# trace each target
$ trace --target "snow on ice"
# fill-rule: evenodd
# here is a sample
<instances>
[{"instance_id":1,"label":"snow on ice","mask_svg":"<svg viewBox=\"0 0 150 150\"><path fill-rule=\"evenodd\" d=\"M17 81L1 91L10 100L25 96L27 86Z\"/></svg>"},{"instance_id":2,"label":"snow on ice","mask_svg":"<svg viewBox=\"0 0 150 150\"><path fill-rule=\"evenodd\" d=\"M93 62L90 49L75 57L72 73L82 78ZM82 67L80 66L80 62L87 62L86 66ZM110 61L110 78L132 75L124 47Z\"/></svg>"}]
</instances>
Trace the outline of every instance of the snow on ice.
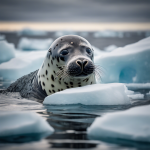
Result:
<instances>
[{"instance_id":1,"label":"snow on ice","mask_svg":"<svg viewBox=\"0 0 150 150\"><path fill-rule=\"evenodd\" d=\"M150 110L150 105L146 105L148 106L141 106L129 109L129 110L124 111L120 112L116 112L109 114L104 115L103 117L99 117L95 119L95 120L92 124L88 129L88 134L90 139L112 138L119 139L124 139L129 140L146 142L150 142Z\"/></svg>"},{"instance_id":2,"label":"snow on ice","mask_svg":"<svg viewBox=\"0 0 150 150\"><path fill-rule=\"evenodd\" d=\"M58 92L46 97L43 103L44 104L59 105L74 104L93 105L129 105L130 103L130 101L125 92L126 90L126 86L125 88L124 84L118 83L113 83L109 84L97 84L91 85L69 89L63 90L65 91Z\"/></svg>"}]
</instances>

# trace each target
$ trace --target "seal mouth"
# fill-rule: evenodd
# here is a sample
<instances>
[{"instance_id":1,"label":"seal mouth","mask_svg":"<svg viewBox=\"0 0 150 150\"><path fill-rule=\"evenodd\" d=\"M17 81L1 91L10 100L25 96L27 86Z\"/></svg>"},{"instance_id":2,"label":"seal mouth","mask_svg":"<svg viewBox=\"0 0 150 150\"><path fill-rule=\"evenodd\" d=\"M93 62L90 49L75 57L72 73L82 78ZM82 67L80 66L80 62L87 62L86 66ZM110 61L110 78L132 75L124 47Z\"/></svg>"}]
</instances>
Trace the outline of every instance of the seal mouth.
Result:
<instances>
[{"instance_id":1,"label":"seal mouth","mask_svg":"<svg viewBox=\"0 0 150 150\"><path fill-rule=\"evenodd\" d=\"M75 77L81 77L89 75L83 72L79 73L81 74L75 75Z\"/></svg>"}]
</instances>

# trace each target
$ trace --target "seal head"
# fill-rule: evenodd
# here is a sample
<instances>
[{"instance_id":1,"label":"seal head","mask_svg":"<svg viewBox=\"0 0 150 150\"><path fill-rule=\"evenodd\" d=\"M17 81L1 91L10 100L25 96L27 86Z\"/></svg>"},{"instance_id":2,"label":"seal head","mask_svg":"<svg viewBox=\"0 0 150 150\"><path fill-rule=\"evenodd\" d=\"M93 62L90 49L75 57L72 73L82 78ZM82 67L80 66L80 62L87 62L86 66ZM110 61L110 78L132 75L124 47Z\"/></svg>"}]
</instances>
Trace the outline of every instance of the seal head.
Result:
<instances>
[{"instance_id":1,"label":"seal head","mask_svg":"<svg viewBox=\"0 0 150 150\"><path fill-rule=\"evenodd\" d=\"M41 67L38 72L38 83L46 93L47 95L69 88L78 87L96 83L94 74L95 68L93 61L93 51L92 47L89 42L85 39L79 36L75 35L66 35L55 40L51 46L43 63Z\"/></svg>"}]
</instances>

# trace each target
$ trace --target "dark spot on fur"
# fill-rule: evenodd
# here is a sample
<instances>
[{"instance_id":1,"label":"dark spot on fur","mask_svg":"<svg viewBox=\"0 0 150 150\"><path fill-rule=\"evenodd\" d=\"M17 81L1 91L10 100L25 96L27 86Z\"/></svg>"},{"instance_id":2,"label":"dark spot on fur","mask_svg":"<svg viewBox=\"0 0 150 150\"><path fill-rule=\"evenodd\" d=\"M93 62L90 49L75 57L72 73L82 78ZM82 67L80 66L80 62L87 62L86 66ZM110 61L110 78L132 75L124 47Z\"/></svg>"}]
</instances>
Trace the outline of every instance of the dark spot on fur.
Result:
<instances>
[{"instance_id":1,"label":"dark spot on fur","mask_svg":"<svg viewBox=\"0 0 150 150\"><path fill-rule=\"evenodd\" d=\"M51 58L54 60L54 57Z\"/></svg>"},{"instance_id":2,"label":"dark spot on fur","mask_svg":"<svg viewBox=\"0 0 150 150\"><path fill-rule=\"evenodd\" d=\"M80 84L81 84L81 82L77 83Z\"/></svg>"},{"instance_id":3,"label":"dark spot on fur","mask_svg":"<svg viewBox=\"0 0 150 150\"><path fill-rule=\"evenodd\" d=\"M52 87L55 87L53 86L55 85L51 84Z\"/></svg>"},{"instance_id":4,"label":"dark spot on fur","mask_svg":"<svg viewBox=\"0 0 150 150\"><path fill-rule=\"evenodd\" d=\"M51 93L51 90L48 91Z\"/></svg>"},{"instance_id":5,"label":"dark spot on fur","mask_svg":"<svg viewBox=\"0 0 150 150\"><path fill-rule=\"evenodd\" d=\"M61 41L63 40L62 38Z\"/></svg>"},{"instance_id":6,"label":"dark spot on fur","mask_svg":"<svg viewBox=\"0 0 150 150\"><path fill-rule=\"evenodd\" d=\"M61 84L60 80L59 83L60 84Z\"/></svg>"},{"instance_id":7,"label":"dark spot on fur","mask_svg":"<svg viewBox=\"0 0 150 150\"><path fill-rule=\"evenodd\" d=\"M48 77L47 80L49 80Z\"/></svg>"},{"instance_id":8,"label":"dark spot on fur","mask_svg":"<svg viewBox=\"0 0 150 150\"><path fill-rule=\"evenodd\" d=\"M51 59L51 63L53 66L53 61Z\"/></svg>"},{"instance_id":9,"label":"dark spot on fur","mask_svg":"<svg viewBox=\"0 0 150 150\"><path fill-rule=\"evenodd\" d=\"M49 63L48 62L48 67L50 67Z\"/></svg>"},{"instance_id":10,"label":"dark spot on fur","mask_svg":"<svg viewBox=\"0 0 150 150\"><path fill-rule=\"evenodd\" d=\"M58 46L58 45L59 44L55 45Z\"/></svg>"},{"instance_id":11,"label":"dark spot on fur","mask_svg":"<svg viewBox=\"0 0 150 150\"><path fill-rule=\"evenodd\" d=\"M54 94L55 92L55 90L51 90L53 91Z\"/></svg>"},{"instance_id":12,"label":"dark spot on fur","mask_svg":"<svg viewBox=\"0 0 150 150\"><path fill-rule=\"evenodd\" d=\"M92 85L92 82L91 83Z\"/></svg>"},{"instance_id":13,"label":"dark spot on fur","mask_svg":"<svg viewBox=\"0 0 150 150\"><path fill-rule=\"evenodd\" d=\"M72 88L74 87L72 86L71 86Z\"/></svg>"},{"instance_id":14,"label":"dark spot on fur","mask_svg":"<svg viewBox=\"0 0 150 150\"><path fill-rule=\"evenodd\" d=\"M68 88L69 88L69 86L65 86Z\"/></svg>"},{"instance_id":15,"label":"dark spot on fur","mask_svg":"<svg viewBox=\"0 0 150 150\"><path fill-rule=\"evenodd\" d=\"M43 81L43 86L45 86L45 83Z\"/></svg>"},{"instance_id":16,"label":"dark spot on fur","mask_svg":"<svg viewBox=\"0 0 150 150\"><path fill-rule=\"evenodd\" d=\"M64 82L67 86L69 84L65 82Z\"/></svg>"},{"instance_id":17,"label":"dark spot on fur","mask_svg":"<svg viewBox=\"0 0 150 150\"><path fill-rule=\"evenodd\" d=\"M48 72L46 69L46 74L47 76Z\"/></svg>"},{"instance_id":18,"label":"dark spot on fur","mask_svg":"<svg viewBox=\"0 0 150 150\"><path fill-rule=\"evenodd\" d=\"M54 76L52 74L51 77L52 81L54 81Z\"/></svg>"},{"instance_id":19,"label":"dark spot on fur","mask_svg":"<svg viewBox=\"0 0 150 150\"><path fill-rule=\"evenodd\" d=\"M60 91L60 89L57 90Z\"/></svg>"},{"instance_id":20,"label":"dark spot on fur","mask_svg":"<svg viewBox=\"0 0 150 150\"><path fill-rule=\"evenodd\" d=\"M81 85L78 85L78 87L81 87Z\"/></svg>"},{"instance_id":21,"label":"dark spot on fur","mask_svg":"<svg viewBox=\"0 0 150 150\"><path fill-rule=\"evenodd\" d=\"M42 76L45 77L45 75Z\"/></svg>"},{"instance_id":22,"label":"dark spot on fur","mask_svg":"<svg viewBox=\"0 0 150 150\"><path fill-rule=\"evenodd\" d=\"M73 85L73 82L70 82L71 85Z\"/></svg>"},{"instance_id":23,"label":"dark spot on fur","mask_svg":"<svg viewBox=\"0 0 150 150\"><path fill-rule=\"evenodd\" d=\"M87 77L86 81L87 83L89 79Z\"/></svg>"},{"instance_id":24,"label":"dark spot on fur","mask_svg":"<svg viewBox=\"0 0 150 150\"><path fill-rule=\"evenodd\" d=\"M54 74L56 74L55 71L54 72L53 70Z\"/></svg>"},{"instance_id":25,"label":"dark spot on fur","mask_svg":"<svg viewBox=\"0 0 150 150\"><path fill-rule=\"evenodd\" d=\"M57 57L57 61L59 62L59 57Z\"/></svg>"},{"instance_id":26,"label":"dark spot on fur","mask_svg":"<svg viewBox=\"0 0 150 150\"><path fill-rule=\"evenodd\" d=\"M61 91L63 90L62 88Z\"/></svg>"},{"instance_id":27,"label":"dark spot on fur","mask_svg":"<svg viewBox=\"0 0 150 150\"><path fill-rule=\"evenodd\" d=\"M58 79L61 80L61 77Z\"/></svg>"}]
</instances>

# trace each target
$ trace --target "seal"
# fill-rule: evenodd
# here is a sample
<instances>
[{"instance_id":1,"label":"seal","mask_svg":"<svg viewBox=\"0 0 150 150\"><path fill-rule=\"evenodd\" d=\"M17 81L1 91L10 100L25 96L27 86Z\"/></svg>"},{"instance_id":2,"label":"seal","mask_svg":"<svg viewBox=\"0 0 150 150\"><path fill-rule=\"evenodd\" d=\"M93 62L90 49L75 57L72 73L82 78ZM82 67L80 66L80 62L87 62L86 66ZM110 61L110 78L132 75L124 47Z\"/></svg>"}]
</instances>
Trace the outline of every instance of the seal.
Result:
<instances>
[{"instance_id":1,"label":"seal","mask_svg":"<svg viewBox=\"0 0 150 150\"><path fill-rule=\"evenodd\" d=\"M96 66L93 61L94 56L92 47L89 42L85 39L79 36L75 35L67 35L59 38L54 41L50 47L45 58L43 63L40 68L40 69L33 72L20 78L9 86L7 90L7 91L12 92L20 92L21 96L25 98L32 99L38 99L38 101L42 102L46 96L50 95L56 92L71 88L84 86L94 84L96 83L95 75L96 73Z\"/></svg>"}]
</instances>

